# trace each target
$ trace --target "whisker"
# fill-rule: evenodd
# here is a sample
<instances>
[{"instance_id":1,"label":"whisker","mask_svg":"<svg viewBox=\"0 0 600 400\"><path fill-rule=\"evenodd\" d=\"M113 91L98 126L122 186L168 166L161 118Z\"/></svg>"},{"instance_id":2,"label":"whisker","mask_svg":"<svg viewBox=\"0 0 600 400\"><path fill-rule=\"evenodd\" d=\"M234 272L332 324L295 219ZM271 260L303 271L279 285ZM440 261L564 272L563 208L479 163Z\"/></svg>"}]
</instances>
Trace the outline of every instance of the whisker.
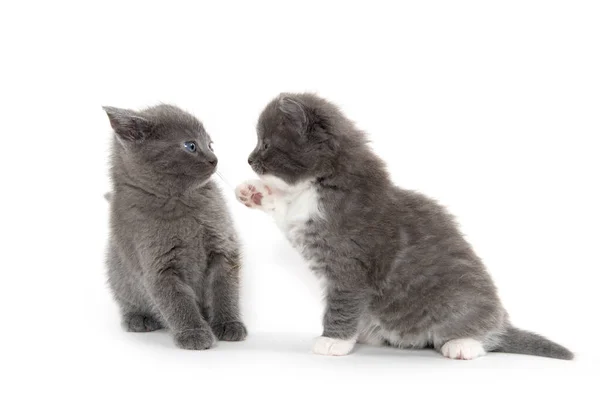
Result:
<instances>
[{"instance_id":1,"label":"whisker","mask_svg":"<svg viewBox=\"0 0 600 400\"><path fill-rule=\"evenodd\" d=\"M228 181L223 177L219 171L215 171L216 173L226 186L233 190L234 189L232 185L230 185Z\"/></svg>"}]
</instances>

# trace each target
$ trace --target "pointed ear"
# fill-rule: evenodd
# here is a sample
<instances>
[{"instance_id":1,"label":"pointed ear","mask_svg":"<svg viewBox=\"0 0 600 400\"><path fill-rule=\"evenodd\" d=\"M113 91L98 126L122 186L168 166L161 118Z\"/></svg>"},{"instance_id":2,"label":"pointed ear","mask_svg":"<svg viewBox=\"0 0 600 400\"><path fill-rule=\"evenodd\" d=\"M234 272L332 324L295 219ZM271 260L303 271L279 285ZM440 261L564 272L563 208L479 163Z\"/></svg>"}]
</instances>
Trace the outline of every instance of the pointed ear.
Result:
<instances>
[{"instance_id":1,"label":"pointed ear","mask_svg":"<svg viewBox=\"0 0 600 400\"><path fill-rule=\"evenodd\" d=\"M140 141L147 137L151 132L153 128L152 122L136 113L135 111L113 107L104 106L103 109L107 113L111 126L117 135L122 139L128 141Z\"/></svg>"},{"instance_id":2,"label":"pointed ear","mask_svg":"<svg viewBox=\"0 0 600 400\"><path fill-rule=\"evenodd\" d=\"M278 102L278 108L282 113L288 117L289 121L296 125L300 133L303 134L305 133L308 127L308 117L306 108L301 101L292 98L287 96L282 96Z\"/></svg>"}]
</instances>

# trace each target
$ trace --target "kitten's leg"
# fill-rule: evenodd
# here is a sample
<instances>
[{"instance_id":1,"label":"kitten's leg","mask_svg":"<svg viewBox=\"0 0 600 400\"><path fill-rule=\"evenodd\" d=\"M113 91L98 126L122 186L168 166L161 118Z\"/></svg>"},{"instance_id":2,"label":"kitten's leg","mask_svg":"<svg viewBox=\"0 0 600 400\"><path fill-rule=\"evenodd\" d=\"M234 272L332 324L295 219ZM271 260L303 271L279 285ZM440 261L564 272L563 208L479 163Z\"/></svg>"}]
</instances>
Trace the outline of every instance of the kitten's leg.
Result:
<instances>
[{"instance_id":1,"label":"kitten's leg","mask_svg":"<svg viewBox=\"0 0 600 400\"><path fill-rule=\"evenodd\" d=\"M240 341L245 339L247 335L247 331L244 325L241 321L239 310L239 265L233 265L222 255L215 255L209 264L211 275L209 282L212 287L212 295L213 317L210 323L212 330L219 340L230 341Z\"/></svg>"},{"instance_id":2,"label":"kitten's leg","mask_svg":"<svg viewBox=\"0 0 600 400\"><path fill-rule=\"evenodd\" d=\"M129 332L148 332L158 330L164 327L162 322L157 317L156 312L152 312L148 301L142 301L139 297L134 295L134 290L130 289L128 300L119 295L114 295L120 307L122 318L122 325L123 329Z\"/></svg>"},{"instance_id":3,"label":"kitten's leg","mask_svg":"<svg viewBox=\"0 0 600 400\"><path fill-rule=\"evenodd\" d=\"M208 324L201 315L193 289L181 279L180 272L176 267L164 266L155 273L149 274L146 278L146 285L154 302L173 333L176 344L183 349L199 350L211 348L215 341L214 336Z\"/></svg>"},{"instance_id":4,"label":"kitten's leg","mask_svg":"<svg viewBox=\"0 0 600 400\"><path fill-rule=\"evenodd\" d=\"M355 346L358 335L358 323L364 308L364 300L359 290L344 290L331 288L328 290L326 310L324 317L324 330L323 335L316 340L313 349L313 353L324 355L332 355L339 356L349 354Z\"/></svg>"},{"instance_id":5,"label":"kitten's leg","mask_svg":"<svg viewBox=\"0 0 600 400\"><path fill-rule=\"evenodd\" d=\"M138 297L132 295L133 289L129 293L129 298L123 298L121 295L115 294L115 298L121 311L121 324L124 330L130 332L148 332L158 330L164 327L154 313L150 311L150 306L144 306Z\"/></svg>"},{"instance_id":6,"label":"kitten's leg","mask_svg":"<svg viewBox=\"0 0 600 400\"><path fill-rule=\"evenodd\" d=\"M444 356L452 359L471 360L486 354L483 344L478 340L470 338L463 338L459 339L448 340L441 348L440 351Z\"/></svg>"},{"instance_id":7,"label":"kitten's leg","mask_svg":"<svg viewBox=\"0 0 600 400\"><path fill-rule=\"evenodd\" d=\"M236 198L245 205L250 208L259 209L268 212L274 212L276 209L276 201L277 195L276 190L273 189L260 180L250 180L252 181L247 181L237 186L235 190Z\"/></svg>"},{"instance_id":8,"label":"kitten's leg","mask_svg":"<svg viewBox=\"0 0 600 400\"><path fill-rule=\"evenodd\" d=\"M144 288L140 285L135 284L140 282L132 278L123 266L112 243L109 246L107 261L108 273L108 282L114 294L114 297L121 311L123 329L130 332L148 332L163 328L161 323L156 317L156 313L151 311L152 307L150 301L146 297Z\"/></svg>"}]
</instances>

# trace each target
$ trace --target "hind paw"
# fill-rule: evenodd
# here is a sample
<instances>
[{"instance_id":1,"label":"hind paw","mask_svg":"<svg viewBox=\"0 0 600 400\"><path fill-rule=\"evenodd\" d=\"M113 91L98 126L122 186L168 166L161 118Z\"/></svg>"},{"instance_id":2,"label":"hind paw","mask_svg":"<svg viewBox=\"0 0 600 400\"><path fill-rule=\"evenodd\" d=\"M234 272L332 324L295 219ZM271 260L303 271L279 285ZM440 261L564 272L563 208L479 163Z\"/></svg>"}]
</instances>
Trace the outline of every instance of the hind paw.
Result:
<instances>
[{"instance_id":1,"label":"hind paw","mask_svg":"<svg viewBox=\"0 0 600 400\"><path fill-rule=\"evenodd\" d=\"M163 328L160 322L151 316L139 314L128 314L123 317L123 325L126 330L130 332L148 332L157 330Z\"/></svg>"},{"instance_id":2,"label":"hind paw","mask_svg":"<svg viewBox=\"0 0 600 400\"><path fill-rule=\"evenodd\" d=\"M481 342L477 340L469 338L464 338L462 339L456 339L446 342L441 348L441 353L446 357L451 359L470 360L477 358L486 354Z\"/></svg>"}]
</instances>

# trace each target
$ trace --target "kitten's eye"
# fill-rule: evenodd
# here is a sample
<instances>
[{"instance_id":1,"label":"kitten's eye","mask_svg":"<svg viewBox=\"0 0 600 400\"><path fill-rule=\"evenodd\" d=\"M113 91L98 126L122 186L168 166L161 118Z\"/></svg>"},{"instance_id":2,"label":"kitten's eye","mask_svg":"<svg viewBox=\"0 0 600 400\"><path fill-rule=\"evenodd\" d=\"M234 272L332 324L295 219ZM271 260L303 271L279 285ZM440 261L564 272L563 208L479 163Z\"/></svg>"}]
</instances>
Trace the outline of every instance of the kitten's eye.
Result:
<instances>
[{"instance_id":1,"label":"kitten's eye","mask_svg":"<svg viewBox=\"0 0 600 400\"><path fill-rule=\"evenodd\" d=\"M184 148L185 146L186 150L192 153L195 153L197 149L197 145L196 143L192 141L189 141L184 143Z\"/></svg>"},{"instance_id":2,"label":"kitten's eye","mask_svg":"<svg viewBox=\"0 0 600 400\"><path fill-rule=\"evenodd\" d=\"M264 143L262 147L263 147L263 150L266 150L269 146L269 144L268 143Z\"/></svg>"},{"instance_id":3,"label":"kitten's eye","mask_svg":"<svg viewBox=\"0 0 600 400\"><path fill-rule=\"evenodd\" d=\"M211 141L208 146L210 150L214 152L213 145Z\"/></svg>"}]
</instances>

